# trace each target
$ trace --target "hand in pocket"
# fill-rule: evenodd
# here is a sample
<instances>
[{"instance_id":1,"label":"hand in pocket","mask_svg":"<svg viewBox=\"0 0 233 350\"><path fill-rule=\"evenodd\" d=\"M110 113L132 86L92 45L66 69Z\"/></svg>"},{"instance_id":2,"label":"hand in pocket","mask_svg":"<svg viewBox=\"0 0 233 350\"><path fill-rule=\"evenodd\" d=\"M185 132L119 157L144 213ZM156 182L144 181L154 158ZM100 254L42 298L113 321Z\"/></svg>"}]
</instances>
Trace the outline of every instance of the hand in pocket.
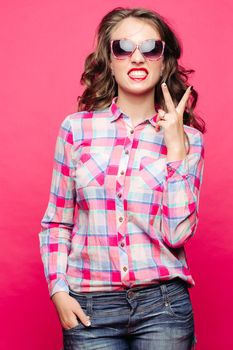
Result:
<instances>
[{"instance_id":1,"label":"hand in pocket","mask_svg":"<svg viewBox=\"0 0 233 350\"><path fill-rule=\"evenodd\" d=\"M52 296L52 300L55 306L60 320L61 326L65 329L69 329L78 326L80 320L85 326L89 326L90 324L89 316L87 316L81 307L77 300L76 300L72 297L66 292L57 292Z\"/></svg>"}]
</instances>

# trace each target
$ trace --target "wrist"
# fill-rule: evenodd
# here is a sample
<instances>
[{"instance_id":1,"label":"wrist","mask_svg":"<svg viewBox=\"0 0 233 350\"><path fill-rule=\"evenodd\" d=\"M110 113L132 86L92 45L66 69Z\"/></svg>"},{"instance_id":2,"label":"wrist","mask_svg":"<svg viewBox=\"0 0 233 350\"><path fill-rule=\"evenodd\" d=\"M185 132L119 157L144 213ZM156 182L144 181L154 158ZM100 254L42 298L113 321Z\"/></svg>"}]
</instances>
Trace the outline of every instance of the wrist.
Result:
<instances>
[{"instance_id":1,"label":"wrist","mask_svg":"<svg viewBox=\"0 0 233 350\"><path fill-rule=\"evenodd\" d=\"M168 149L167 152L167 162L174 161L183 160L186 156L186 149L183 147L173 147L172 149Z\"/></svg>"},{"instance_id":2,"label":"wrist","mask_svg":"<svg viewBox=\"0 0 233 350\"><path fill-rule=\"evenodd\" d=\"M70 294L64 291L59 291L57 292L56 292L51 296L51 300L55 303L57 300L67 295L68 295Z\"/></svg>"}]
</instances>

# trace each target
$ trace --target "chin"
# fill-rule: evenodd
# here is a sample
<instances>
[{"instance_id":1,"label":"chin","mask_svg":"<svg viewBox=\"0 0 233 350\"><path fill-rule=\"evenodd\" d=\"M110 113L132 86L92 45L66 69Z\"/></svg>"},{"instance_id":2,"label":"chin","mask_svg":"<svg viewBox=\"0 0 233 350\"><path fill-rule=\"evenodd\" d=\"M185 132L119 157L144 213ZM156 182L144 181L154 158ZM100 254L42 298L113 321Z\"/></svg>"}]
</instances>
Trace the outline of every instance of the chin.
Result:
<instances>
[{"instance_id":1,"label":"chin","mask_svg":"<svg viewBox=\"0 0 233 350\"><path fill-rule=\"evenodd\" d=\"M136 95L138 96L147 95L154 91L154 85L153 87L143 88L138 86L138 87L131 88L125 89L121 89L121 91L131 95Z\"/></svg>"}]
</instances>

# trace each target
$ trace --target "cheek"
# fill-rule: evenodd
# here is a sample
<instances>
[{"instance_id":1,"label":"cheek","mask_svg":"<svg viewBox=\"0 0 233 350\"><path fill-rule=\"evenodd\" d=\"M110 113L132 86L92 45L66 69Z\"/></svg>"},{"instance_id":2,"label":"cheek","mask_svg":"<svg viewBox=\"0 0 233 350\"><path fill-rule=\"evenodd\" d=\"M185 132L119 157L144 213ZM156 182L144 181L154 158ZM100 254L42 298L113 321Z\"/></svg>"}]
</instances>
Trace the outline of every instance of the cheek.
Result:
<instances>
[{"instance_id":1,"label":"cheek","mask_svg":"<svg viewBox=\"0 0 233 350\"><path fill-rule=\"evenodd\" d=\"M156 78L160 77L161 72L162 68L162 64L158 64L157 62L157 64L153 63L150 68L151 77L155 79L158 79Z\"/></svg>"},{"instance_id":2,"label":"cheek","mask_svg":"<svg viewBox=\"0 0 233 350\"><path fill-rule=\"evenodd\" d=\"M162 68L162 62L158 61L151 61L150 64L150 69L151 69L156 72L160 72Z\"/></svg>"},{"instance_id":3,"label":"cheek","mask_svg":"<svg viewBox=\"0 0 233 350\"><path fill-rule=\"evenodd\" d=\"M122 69L124 67L126 60L122 59L115 59L112 61L112 65L115 70Z\"/></svg>"},{"instance_id":4,"label":"cheek","mask_svg":"<svg viewBox=\"0 0 233 350\"><path fill-rule=\"evenodd\" d=\"M121 60L117 60L119 61L113 62L111 66L116 79L116 80L121 79L123 79L127 77L127 67L125 63L125 61Z\"/></svg>"}]
</instances>

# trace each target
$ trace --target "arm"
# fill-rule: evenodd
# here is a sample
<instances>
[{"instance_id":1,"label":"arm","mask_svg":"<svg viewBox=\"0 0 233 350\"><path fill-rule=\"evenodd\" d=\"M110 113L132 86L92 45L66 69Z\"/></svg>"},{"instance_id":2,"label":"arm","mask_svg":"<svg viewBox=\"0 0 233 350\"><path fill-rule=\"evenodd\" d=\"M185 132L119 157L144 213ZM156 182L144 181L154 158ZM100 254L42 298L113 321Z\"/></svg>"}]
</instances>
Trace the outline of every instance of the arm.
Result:
<instances>
[{"instance_id":1,"label":"arm","mask_svg":"<svg viewBox=\"0 0 233 350\"><path fill-rule=\"evenodd\" d=\"M202 181L204 165L204 144L203 135L198 131L192 138L189 152L184 159L180 160L166 162L165 173L166 181L165 179L163 190L161 229L162 236L166 244L171 247L177 248L185 244L189 238L193 236L196 230L198 221L198 211L200 188Z\"/></svg>"},{"instance_id":2,"label":"arm","mask_svg":"<svg viewBox=\"0 0 233 350\"><path fill-rule=\"evenodd\" d=\"M75 183L72 177L72 172L74 168L72 161L72 151L73 139L69 117L65 118L60 127L56 142L52 176L48 206L41 222L41 230L39 234L40 248L41 255L44 266L44 270L48 286L50 297L55 293L60 291L69 292L69 290L66 278L67 257L70 249L72 228L74 224L73 221L75 205Z\"/></svg>"}]
</instances>

